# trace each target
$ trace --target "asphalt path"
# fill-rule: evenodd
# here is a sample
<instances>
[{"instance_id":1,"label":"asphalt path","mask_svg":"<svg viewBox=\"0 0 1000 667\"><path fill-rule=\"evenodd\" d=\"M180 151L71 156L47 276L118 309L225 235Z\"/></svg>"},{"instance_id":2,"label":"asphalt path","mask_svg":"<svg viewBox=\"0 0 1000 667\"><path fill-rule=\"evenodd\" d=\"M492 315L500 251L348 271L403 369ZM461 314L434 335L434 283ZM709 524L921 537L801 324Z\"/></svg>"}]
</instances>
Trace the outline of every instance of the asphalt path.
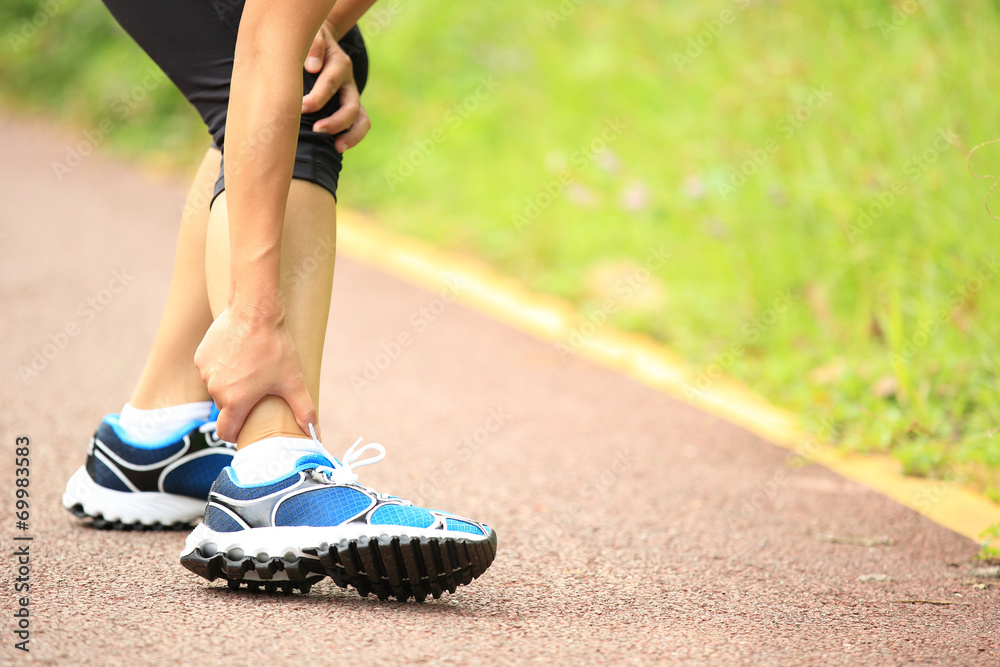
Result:
<instances>
[{"instance_id":1,"label":"asphalt path","mask_svg":"<svg viewBox=\"0 0 1000 667\"><path fill-rule=\"evenodd\" d=\"M499 532L499 551L493 567L471 585L424 604L379 602L323 581L307 595L265 595L208 583L178 565L185 533L119 533L85 528L60 506L63 485L85 458L86 443L103 414L120 409L139 375L165 298L185 185L179 177L159 177L95 151L66 172L53 167L85 136L0 117L0 458L1 636L0 663L85 664L686 664L999 664L998 580L976 577L977 544L864 487L816 465L800 465L789 453L743 430L584 360L564 360L555 348L451 301L449 294L424 291L341 255L338 261L320 404L326 448L339 453L361 435L388 448L386 461L360 471L366 485L487 522ZM30 543L30 654L15 650L18 562L11 553ZM15 437L30 436L30 520L27 532L14 527Z\"/></svg>"}]
</instances>

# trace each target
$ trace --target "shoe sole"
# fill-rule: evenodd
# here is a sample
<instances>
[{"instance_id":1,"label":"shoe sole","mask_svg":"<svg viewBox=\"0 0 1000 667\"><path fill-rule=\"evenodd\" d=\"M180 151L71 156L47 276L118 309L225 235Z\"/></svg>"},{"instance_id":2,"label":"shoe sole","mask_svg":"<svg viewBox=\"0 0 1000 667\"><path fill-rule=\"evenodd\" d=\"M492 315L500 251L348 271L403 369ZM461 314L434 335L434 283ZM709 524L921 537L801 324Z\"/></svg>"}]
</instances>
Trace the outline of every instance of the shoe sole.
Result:
<instances>
[{"instance_id":1,"label":"shoe sole","mask_svg":"<svg viewBox=\"0 0 1000 667\"><path fill-rule=\"evenodd\" d=\"M75 516L81 519L90 519L94 528L112 530L148 530L152 531L171 530L188 530L204 513L206 501L179 495L160 492L121 492L98 485L87 472L85 467L81 467L70 479L62 498L63 506Z\"/></svg>"},{"instance_id":2,"label":"shoe sole","mask_svg":"<svg viewBox=\"0 0 1000 667\"><path fill-rule=\"evenodd\" d=\"M254 529L232 533L215 533L202 523L189 538L180 562L188 569L211 582L222 577L234 591L246 584L250 590L281 591L288 593L295 589L307 594L312 584L328 575L341 588L353 587L363 598L373 593L381 600L392 598L402 601L412 598L421 603L430 595L436 600L446 591L454 594L457 586L471 583L491 565L496 556L497 538L495 531L480 539L459 538L453 531L442 536L361 536L341 539L338 543L321 542L318 546L286 550L282 556L272 556L265 552L250 556L239 544L247 542L238 539L241 533L249 533ZM218 545L228 543L226 550L220 551Z\"/></svg>"}]
</instances>

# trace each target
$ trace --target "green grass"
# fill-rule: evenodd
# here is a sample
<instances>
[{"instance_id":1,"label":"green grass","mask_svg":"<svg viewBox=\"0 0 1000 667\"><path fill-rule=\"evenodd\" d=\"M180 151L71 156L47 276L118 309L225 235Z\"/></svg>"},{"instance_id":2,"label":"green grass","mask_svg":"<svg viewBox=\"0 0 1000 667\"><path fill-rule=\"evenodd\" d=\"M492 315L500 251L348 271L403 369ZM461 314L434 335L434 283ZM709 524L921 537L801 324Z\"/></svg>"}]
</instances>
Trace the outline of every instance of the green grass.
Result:
<instances>
[{"instance_id":1,"label":"green grass","mask_svg":"<svg viewBox=\"0 0 1000 667\"><path fill-rule=\"evenodd\" d=\"M982 202L991 182L974 178L965 167L972 146L1000 136L995 90L1000 90L991 59L1000 45L1000 9L995 2L933 3L844 0L834 3L618 0L600 2L394 3L384 0L367 23L373 70L365 100L375 130L347 159L341 202L375 212L382 224L449 249L475 254L537 290L567 298L586 316L613 299L614 325L651 335L693 361L692 387L708 388L719 369L804 416L807 424L854 451L892 452L911 474L958 478L1000 500L1000 405L997 368L1000 298L994 254L1000 244L1000 222L989 217ZM146 63L98 7L71 0L16 54L7 43L0 57L0 96L87 127L108 116L112 102L141 82ZM206 139L197 119L168 85L152 89L150 100L117 124L108 147L187 164ZM986 147L972 159L976 172L1000 173L999 145ZM0 27L4 36L37 8L19 0ZM642 264L660 247L670 256L645 279ZM627 277L638 286L616 290Z\"/></svg>"}]
</instances>

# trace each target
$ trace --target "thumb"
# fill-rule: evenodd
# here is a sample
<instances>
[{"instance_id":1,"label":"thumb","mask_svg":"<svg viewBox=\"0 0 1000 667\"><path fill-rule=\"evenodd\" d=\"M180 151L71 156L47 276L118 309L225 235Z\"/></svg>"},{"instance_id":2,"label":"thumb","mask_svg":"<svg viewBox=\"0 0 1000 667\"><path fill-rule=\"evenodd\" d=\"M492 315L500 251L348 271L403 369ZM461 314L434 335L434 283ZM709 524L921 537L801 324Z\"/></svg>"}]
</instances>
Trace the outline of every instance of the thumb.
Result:
<instances>
[{"instance_id":1,"label":"thumb","mask_svg":"<svg viewBox=\"0 0 1000 667\"><path fill-rule=\"evenodd\" d=\"M305 384L304 380L300 375L297 380L280 395L287 402L293 413L297 423L304 434L309 435L309 424L312 424L318 438L320 434L318 419L318 413L312 398Z\"/></svg>"},{"instance_id":2,"label":"thumb","mask_svg":"<svg viewBox=\"0 0 1000 667\"><path fill-rule=\"evenodd\" d=\"M248 415L249 410L238 411L235 407L231 407L227 406L220 409L216 424L216 429L219 436L223 441L235 443Z\"/></svg>"},{"instance_id":3,"label":"thumb","mask_svg":"<svg viewBox=\"0 0 1000 667\"><path fill-rule=\"evenodd\" d=\"M321 32L315 36L305 61L305 69L311 73L316 73L320 71L322 67L325 54L325 41Z\"/></svg>"}]
</instances>

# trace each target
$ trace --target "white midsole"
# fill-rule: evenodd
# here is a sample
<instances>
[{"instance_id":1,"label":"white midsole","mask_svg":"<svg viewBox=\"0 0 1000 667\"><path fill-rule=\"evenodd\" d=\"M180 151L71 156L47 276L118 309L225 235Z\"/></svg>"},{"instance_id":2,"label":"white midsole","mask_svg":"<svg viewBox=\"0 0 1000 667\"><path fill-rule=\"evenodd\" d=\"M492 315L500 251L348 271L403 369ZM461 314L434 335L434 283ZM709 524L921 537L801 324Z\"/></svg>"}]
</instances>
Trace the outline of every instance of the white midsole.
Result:
<instances>
[{"instance_id":1,"label":"white midsole","mask_svg":"<svg viewBox=\"0 0 1000 667\"><path fill-rule=\"evenodd\" d=\"M85 467L80 467L70 479L62 498L63 505L68 509L79 504L88 516L100 516L109 521L120 521L127 524L141 523L147 525L158 523L166 525L177 523L190 523L204 515L206 501L180 495L161 492L122 492L100 486L88 474Z\"/></svg>"},{"instance_id":2,"label":"white midsole","mask_svg":"<svg viewBox=\"0 0 1000 667\"><path fill-rule=\"evenodd\" d=\"M208 545L213 545L216 552L227 553L235 549L241 550L245 556L256 557L262 560L290 555L299 558L315 558L303 553L303 549L314 549L325 543L334 546L342 542L375 538L385 542L397 536L404 541L416 537L462 539L472 541L486 540L489 536L476 536L466 532L439 529L355 524L328 527L288 526L254 528L231 532L217 532L200 523L188 536L181 557L187 556L199 548ZM391 533L387 532L387 528L393 528Z\"/></svg>"}]
</instances>

